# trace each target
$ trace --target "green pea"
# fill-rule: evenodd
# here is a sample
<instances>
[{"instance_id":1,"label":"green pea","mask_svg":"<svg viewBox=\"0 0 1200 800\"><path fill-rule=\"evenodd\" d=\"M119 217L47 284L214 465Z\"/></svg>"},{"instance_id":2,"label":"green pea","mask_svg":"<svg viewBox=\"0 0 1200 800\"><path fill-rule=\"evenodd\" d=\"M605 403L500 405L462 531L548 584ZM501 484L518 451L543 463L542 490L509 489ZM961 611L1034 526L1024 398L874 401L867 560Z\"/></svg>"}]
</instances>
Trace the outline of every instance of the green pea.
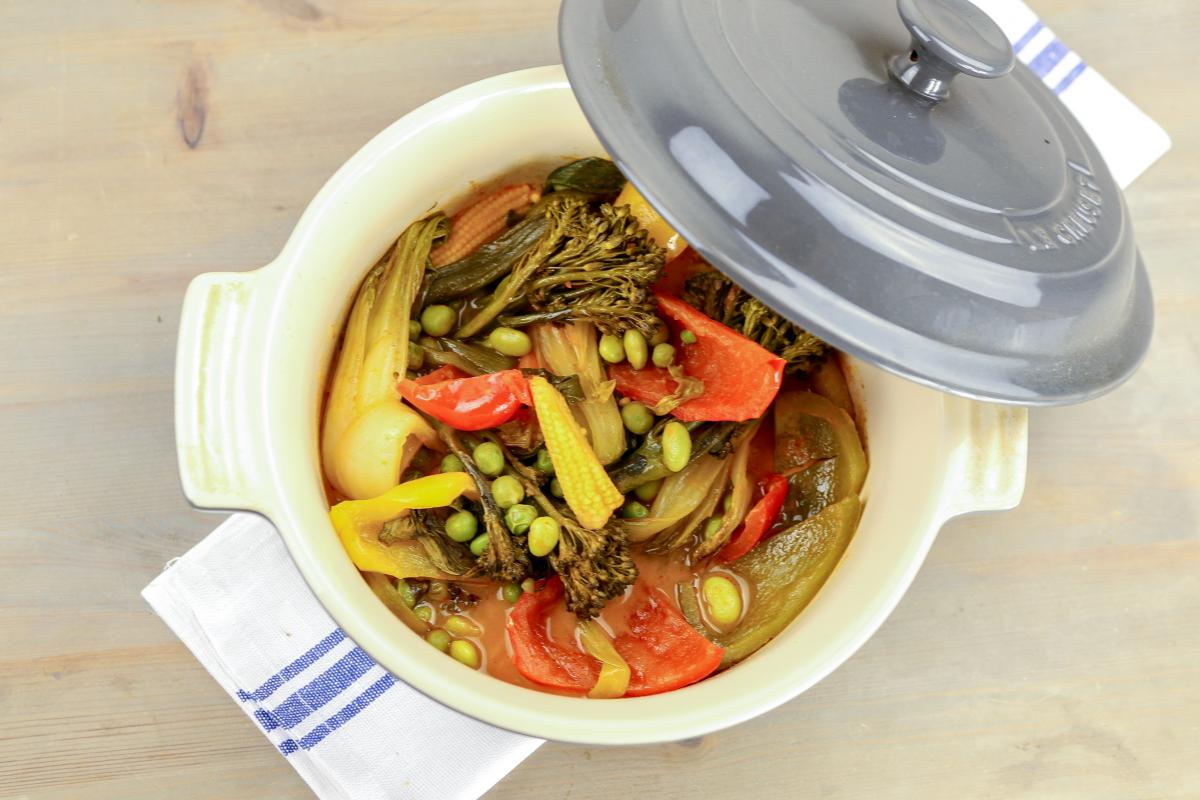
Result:
<instances>
[{"instance_id":1,"label":"green pea","mask_svg":"<svg viewBox=\"0 0 1200 800\"><path fill-rule=\"evenodd\" d=\"M437 649L442 652L447 652L451 643L451 636L444 630L439 628L435 628L426 635L426 641Z\"/></svg>"},{"instance_id":2,"label":"green pea","mask_svg":"<svg viewBox=\"0 0 1200 800\"><path fill-rule=\"evenodd\" d=\"M652 347L667 342L669 337L670 330L662 320L655 319L655 328L653 336L650 338L649 343Z\"/></svg>"},{"instance_id":3,"label":"green pea","mask_svg":"<svg viewBox=\"0 0 1200 800\"><path fill-rule=\"evenodd\" d=\"M535 591L536 587L536 582L531 578L526 578L521 582L520 587L523 593L531 593Z\"/></svg>"},{"instance_id":4,"label":"green pea","mask_svg":"<svg viewBox=\"0 0 1200 800\"><path fill-rule=\"evenodd\" d=\"M615 364L624 361L626 356L624 346L620 337L612 334L605 334L600 337L598 348L599 353L602 358L609 363Z\"/></svg>"},{"instance_id":5,"label":"green pea","mask_svg":"<svg viewBox=\"0 0 1200 800\"><path fill-rule=\"evenodd\" d=\"M532 349L532 344L528 335L522 331L508 327L497 327L490 332L485 340L488 346L502 354L513 357L521 357L530 353Z\"/></svg>"},{"instance_id":6,"label":"green pea","mask_svg":"<svg viewBox=\"0 0 1200 800\"><path fill-rule=\"evenodd\" d=\"M546 475L553 475L555 470L553 462L547 448L541 448L537 451L535 463L535 468L539 471Z\"/></svg>"},{"instance_id":7,"label":"green pea","mask_svg":"<svg viewBox=\"0 0 1200 800\"><path fill-rule=\"evenodd\" d=\"M424 364L425 350L410 340L408 347L408 359L407 368L416 370L422 368Z\"/></svg>"},{"instance_id":8,"label":"green pea","mask_svg":"<svg viewBox=\"0 0 1200 800\"><path fill-rule=\"evenodd\" d=\"M558 478L554 478L550 481L549 490L552 496L560 499L564 497L564 492L561 483Z\"/></svg>"},{"instance_id":9,"label":"green pea","mask_svg":"<svg viewBox=\"0 0 1200 800\"><path fill-rule=\"evenodd\" d=\"M560 524L554 519L547 516L535 518L529 528L528 545L530 551L534 556L543 557L552 552L557 545L560 537Z\"/></svg>"},{"instance_id":10,"label":"green pea","mask_svg":"<svg viewBox=\"0 0 1200 800\"><path fill-rule=\"evenodd\" d=\"M479 558L487 550L489 543L488 535L485 533L477 536L470 541L469 548L472 554Z\"/></svg>"},{"instance_id":11,"label":"green pea","mask_svg":"<svg viewBox=\"0 0 1200 800\"><path fill-rule=\"evenodd\" d=\"M538 516L536 509L530 505L521 503L514 505L508 509L505 515L505 523L511 532L518 535L526 533L530 528L531 524Z\"/></svg>"},{"instance_id":12,"label":"green pea","mask_svg":"<svg viewBox=\"0 0 1200 800\"><path fill-rule=\"evenodd\" d=\"M519 584L513 583L507 583L502 588L502 596L505 601L511 604L515 604L523 594L522 588Z\"/></svg>"},{"instance_id":13,"label":"green pea","mask_svg":"<svg viewBox=\"0 0 1200 800\"><path fill-rule=\"evenodd\" d=\"M726 627L734 624L741 618L743 607L743 602L739 588L731 579L720 575L712 575L705 578L702 584L701 590L707 605L710 619L721 627Z\"/></svg>"},{"instance_id":14,"label":"green pea","mask_svg":"<svg viewBox=\"0 0 1200 800\"><path fill-rule=\"evenodd\" d=\"M526 492L518 479L509 475L501 475L492 482L491 489L494 500L501 509L508 509L523 500Z\"/></svg>"},{"instance_id":15,"label":"green pea","mask_svg":"<svg viewBox=\"0 0 1200 800\"><path fill-rule=\"evenodd\" d=\"M503 472L505 464L503 453L496 443L488 441L481 443L474 448L472 456L477 466L481 472L490 477L498 476Z\"/></svg>"},{"instance_id":16,"label":"green pea","mask_svg":"<svg viewBox=\"0 0 1200 800\"><path fill-rule=\"evenodd\" d=\"M620 413L625 427L632 433L641 435L646 433L653 427L655 420L654 414L644 404L637 402L630 402L621 408Z\"/></svg>"},{"instance_id":17,"label":"green pea","mask_svg":"<svg viewBox=\"0 0 1200 800\"><path fill-rule=\"evenodd\" d=\"M416 615L423 621L428 622L432 619L433 609L430 605L420 605L415 608Z\"/></svg>"},{"instance_id":18,"label":"green pea","mask_svg":"<svg viewBox=\"0 0 1200 800\"><path fill-rule=\"evenodd\" d=\"M645 336L639 331L634 328L625 332L623 338L623 343L626 357L633 368L639 370L646 366L649 356L648 346Z\"/></svg>"},{"instance_id":19,"label":"green pea","mask_svg":"<svg viewBox=\"0 0 1200 800\"><path fill-rule=\"evenodd\" d=\"M446 455L441 462L440 471L444 473L451 472L460 472L465 471L465 467L461 459L456 455L452 453Z\"/></svg>"},{"instance_id":20,"label":"green pea","mask_svg":"<svg viewBox=\"0 0 1200 800\"><path fill-rule=\"evenodd\" d=\"M664 368L671 366L674 362L676 350L673 345L666 343L655 345L651 357L652 361L656 366Z\"/></svg>"},{"instance_id":21,"label":"green pea","mask_svg":"<svg viewBox=\"0 0 1200 800\"><path fill-rule=\"evenodd\" d=\"M686 345L696 343L697 339L696 335L688 329L681 332L680 337L681 342Z\"/></svg>"},{"instance_id":22,"label":"green pea","mask_svg":"<svg viewBox=\"0 0 1200 800\"><path fill-rule=\"evenodd\" d=\"M686 466L690 459L692 448L692 442L690 433L684 425L677 421L670 421L664 428L662 435L662 457L664 465L672 472L678 472Z\"/></svg>"},{"instance_id":23,"label":"green pea","mask_svg":"<svg viewBox=\"0 0 1200 800\"><path fill-rule=\"evenodd\" d=\"M482 630L480 626L470 619L462 615L456 614L449 617L442 623L447 631L457 637L474 636L478 636L482 634Z\"/></svg>"},{"instance_id":24,"label":"green pea","mask_svg":"<svg viewBox=\"0 0 1200 800\"><path fill-rule=\"evenodd\" d=\"M456 314L453 308L446 305L430 305L423 310L420 317L420 322L423 330L432 337L443 337L452 330L456 322Z\"/></svg>"},{"instance_id":25,"label":"green pea","mask_svg":"<svg viewBox=\"0 0 1200 800\"><path fill-rule=\"evenodd\" d=\"M422 332L422 327L419 321L410 319L408 325L410 341L414 341L418 339Z\"/></svg>"},{"instance_id":26,"label":"green pea","mask_svg":"<svg viewBox=\"0 0 1200 800\"><path fill-rule=\"evenodd\" d=\"M706 540L712 538L723 525L723 517L713 516L706 521L703 535Z\"/></svg>"},{"instance_id":27,"label":"green pea","mask_svg":"<svg viewBox=\"0 0 1200 800\"><path fill-rule=\"evenodd\" d=\"M471 541L476 535L478 528L478 520L470 511L462 510L451 514L447 519L445 525L446 534L454 541L462 543Z\"/></svg>"},{"instance_id":28,"label":"green pea","mask_svg":"<svg viewBox=\"0 0 1200 800\"><path fill-rule=\"evenodd\" d=\"M663 483L663 479L658 479L642 484L634 489L634 493L637 499L645 503L652 502L657 495Z\"/></svg>"},{"instance_id":29,"label":"green pea","mask_svg":"<svg viewBox=\"0 0 1200 800\"><path fill-rule=\"evenodd\" d=\"M480 655L478 649L473 642L463 639L457 639L449 644L449 653L454 659L467 666L473 669L477 669L480 664Z\"/></svg>"},{"instance_id":30,"label":"green pea","mask_svg":"<svg viewBox=\"0 0 1200 800\"><path fill-rule=\"evenodd\" d=\"M627 500L622 507L620 512L621 518L632 519L640 519L648 516L649 512L648 508L640 502L636 500Z\"/></svg>"}]
</instances>

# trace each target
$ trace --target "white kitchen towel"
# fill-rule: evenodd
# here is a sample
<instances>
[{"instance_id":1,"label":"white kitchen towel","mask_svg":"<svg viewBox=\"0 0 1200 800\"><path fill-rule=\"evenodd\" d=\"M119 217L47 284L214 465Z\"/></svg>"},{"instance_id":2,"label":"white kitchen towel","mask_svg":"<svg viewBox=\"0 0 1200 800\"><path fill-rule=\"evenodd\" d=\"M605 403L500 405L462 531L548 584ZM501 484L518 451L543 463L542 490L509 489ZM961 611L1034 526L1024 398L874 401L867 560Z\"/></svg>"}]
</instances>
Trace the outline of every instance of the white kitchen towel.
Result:
<instances>
[{"instance_id":1,"label":"white kitchen towel","mask_svg":"<svg viewBox=\"0 0 1200 800\"><path fill-rule=\"evenodd\" d=\"M345 635L306 586L275 529L262 517L238 513L170 566L143 591L144 598L323 800L477 799L539 746L542 741L494 728L450 710L395 679Z\"/></svg>"},{"instance_id":2,"label":"white kitchen towel","mask_svg":"<svg viewBox=\"0 0 1200 800\"><path fill-rule=\"evenodd\" d=\"M392 798L444 800L477 798L533 751L542 742L496 729L441 706L393 678L344 635L305 585L274 529L265 520L251 515L236 515L176 562L143 591L148 602L291 763L322 800ZM998 22L1012 41L1018 57L1046 82L1088 130L1120 184L1125 186L1170 148L1168 135L1052 34L1028 7L1017 0L973 0ZM447 757L451 753L470 753L469 758Z\"/></svg>"}]
</instances>

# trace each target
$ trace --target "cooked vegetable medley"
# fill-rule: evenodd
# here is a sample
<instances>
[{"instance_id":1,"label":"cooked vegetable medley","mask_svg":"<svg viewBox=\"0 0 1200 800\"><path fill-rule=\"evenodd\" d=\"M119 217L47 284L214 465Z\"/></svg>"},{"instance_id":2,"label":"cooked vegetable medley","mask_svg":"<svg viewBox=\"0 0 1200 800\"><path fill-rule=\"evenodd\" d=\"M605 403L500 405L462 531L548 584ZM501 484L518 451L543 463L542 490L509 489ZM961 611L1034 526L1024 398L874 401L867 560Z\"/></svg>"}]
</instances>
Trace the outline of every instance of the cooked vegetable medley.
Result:
<instances>
[{"instance_id":1,"label":"cooked vegetable medley","mask_svg":"<svg viewBox=\"0 0 1200 800\"><path fill-rule=\"evenodd\" d=\"M475 199L453 217L438 213L412 224L366 275L353 302L331 373L321 431L321 453L331 501L330 519L347 553L382 602L437 650L464 665L520 685L595 698L649 695L689 685L754 653L795 619L834 569L856 528L867 465L846 381L823 342L777 314L702 260L606 159L588 158L559 167L541 184L510 184Z\"/></svg>"}]
</instances>

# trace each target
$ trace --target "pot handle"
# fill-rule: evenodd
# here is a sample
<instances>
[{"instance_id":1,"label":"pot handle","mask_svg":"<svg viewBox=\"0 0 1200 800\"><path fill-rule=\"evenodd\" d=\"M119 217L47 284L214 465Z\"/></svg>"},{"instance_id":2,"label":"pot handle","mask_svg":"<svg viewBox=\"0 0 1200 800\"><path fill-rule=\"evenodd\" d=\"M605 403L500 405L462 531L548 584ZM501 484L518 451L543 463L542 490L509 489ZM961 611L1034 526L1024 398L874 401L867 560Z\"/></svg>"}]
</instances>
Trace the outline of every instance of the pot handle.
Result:
<instances>
[{"instance_id":1,"label":"pot handle","mask_svg":"<svg viewBox=\"0 0 1200 800\"><path fill-rule=\"evenodd\" d=\"M264 431L262 343L253 331L266 299L264 270L244 273L206 273L195 278L188 287L182 309L175 373L175 427L178 463L184 494L193 505L207 509L266 511L262 500L265 486Z\"/></svg>"},{"instance_id":2,"label":"pot handle","mask_svg":"<svg viewBox=\"0 0 1200 800\"><path fill-rule=\"evenodd\" d=\"M1023 495L1027 464L1028 412L1026 408L957 399L968 431L951 455L948 473L947 502L944 508L944 520L967 513L1008 510L1017 506Z\"/></svg>"}]
</instances>

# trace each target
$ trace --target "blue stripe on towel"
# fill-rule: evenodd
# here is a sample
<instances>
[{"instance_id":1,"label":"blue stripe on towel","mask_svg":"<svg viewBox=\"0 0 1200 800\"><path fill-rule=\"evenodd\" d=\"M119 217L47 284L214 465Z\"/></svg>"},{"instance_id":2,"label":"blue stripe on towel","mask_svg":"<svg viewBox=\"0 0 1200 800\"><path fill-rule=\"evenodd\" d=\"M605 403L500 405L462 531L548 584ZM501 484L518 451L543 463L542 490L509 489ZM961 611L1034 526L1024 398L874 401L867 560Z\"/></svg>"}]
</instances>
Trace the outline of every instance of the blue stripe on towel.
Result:
<instances>
[{"instance_id":1,"label":"blue stripe on towel","mask_svg":"<svg viewBox=\"0 0 1200 800\"><path fill-rule=\"evenodd\" d=\"M1062 78L1054 88L1055 94L1060 94L1066 90L1087 68L1087 64L1081 60L1075 67L1070 70L1067 75Z\"/></svg>"},{"instance_id":2,"label":"blue stripe on towel","mask_svg":"<svg viewBox=\"0 0 1200 800\"><path fill-rule=\"evenodd\" d=\"M1030 69L1040 78L1045 78L1062 59L1070 52L1066 45L1056 39L1048 44L1029 64Z\"/></svg>"},{"instance_id":3,"label":"blue stripe on towel","mask_svg":"<svg viewBox=\"0 0 1200 800\"><path fill-rule=\"evenodd\" d=\"M339 627L315 645L308 651L289 664L262 684L259 688L249 693L239 689L236 696L243 702L260 702L266 699L285 683L309 667L345 639L345 634Z\"/></svg>"},{"instance_id":4,"label":"blue stripe on towel","mask_svg":"<svg viewBox=\"0 0 1200 800\"><path fill-rule=\"evenodd\" d=\"M285 756L290 755L300 749L308 750L313 748L330 734L352 719L394 685L397 681L390 673L386 673L325 722L319 725L297 741L290 738L279 743L278 748Z\"/></svg>"},{"instance_id":5,"label":"blue stripe on towel","mask_svg":"<svg viewBox=\"0 0 1200 800\"><path fill-rule=\"evenodd\" d=\"M258 709L253 714L267 732L278 728L291 729L317 710L336 698L374 665L374 661L360 648L356 646L324 672L291 695L273 710Z\"/></svg>"},{"instance_id":6,"label":"blue stripe on towel","mask_svg":"<svg viewBox=\"0 0 1200 800\"><path fill-rule=\"evenodd\" d=\"M1014 51L1018 53L1026 47L1032 40L1044 27L1043 21L1037 20L1031 28L1014 43L1013 47Z\"/></svg>"}]
</instances>

